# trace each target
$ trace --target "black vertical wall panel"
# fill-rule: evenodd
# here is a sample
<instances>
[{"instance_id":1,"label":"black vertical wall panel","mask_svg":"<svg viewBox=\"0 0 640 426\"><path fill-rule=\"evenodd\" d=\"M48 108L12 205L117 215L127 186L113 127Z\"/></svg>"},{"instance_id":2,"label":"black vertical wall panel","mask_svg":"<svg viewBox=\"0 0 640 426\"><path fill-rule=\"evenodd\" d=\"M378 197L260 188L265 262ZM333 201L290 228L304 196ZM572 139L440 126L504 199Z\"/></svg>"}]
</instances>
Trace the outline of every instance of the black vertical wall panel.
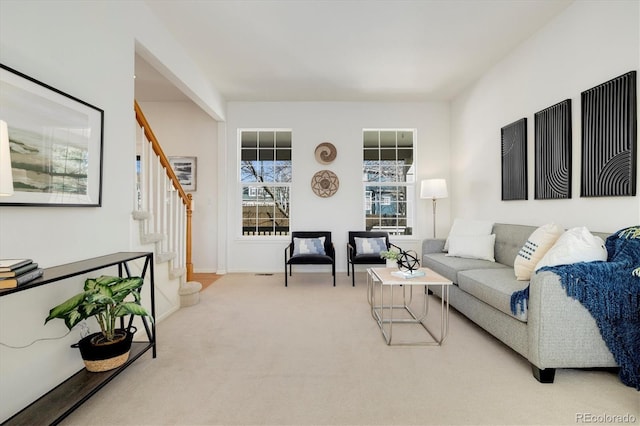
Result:
<instances>
[{"instance_id":1,"label":"black vertical wall panel","mask_svg":"<svg viewBox=\"0 0 640 426\"><path fill-rule=\"evenodd\" d=\"M535 199L564 199L571 198L572 135L571 116L571 99L564 101L536 113L534 117L535 143Z\"/></svg>"},{"instance_id":2,"label":"black vertical wall panel","mask_svg":"<svg viewBox=\"0 0 640 426\"><path fill-rule=\"evenodd\" d=\"M527 177L527 119L523 118L506 126L501 129L501 145L502 151L501 155L502 169L502 200L525 200L528 198Z\"/></svg>"},{"instance_id":3,"label":"black vertical wall panel","mask_svg":"<svg viewBox=\"0 0 640 426\"><path fill-rule=\"evenodd\" d=\"M581 196L586 197L609 196L636 196L637 138L636 71L632 71L581 93L582 109L582 155Z\"/></svg>"}]
</instances>

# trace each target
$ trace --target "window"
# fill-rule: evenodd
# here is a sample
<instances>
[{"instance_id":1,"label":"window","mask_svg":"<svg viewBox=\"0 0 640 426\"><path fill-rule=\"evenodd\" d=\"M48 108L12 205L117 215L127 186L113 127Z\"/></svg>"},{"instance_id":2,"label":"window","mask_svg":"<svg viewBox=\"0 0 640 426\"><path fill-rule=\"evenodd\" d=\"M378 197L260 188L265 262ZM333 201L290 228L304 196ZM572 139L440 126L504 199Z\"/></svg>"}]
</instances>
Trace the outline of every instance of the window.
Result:
<instances>
[{"instance_id":1,"label":"window","mask_svg":"<svg viewBox=\"0 0 640 426\"><path fill-rule=\"evenodd\" d=\"M387 231L392 235L412 235L415 199L414 130L408 129L364 129L363 134L363 167L365 226L366 230L382 230Z\"/></svg>"},{"instance_id":2,"label":"window","mask_svg":"<svg viewBox=\"0 0 640 426\"><path fill-rule=\"evenodd\" d=\"M289 235L291 170L292 172L291 149L292 134L290 130L261 129L259 130L240 130L240 179L242 195L242 234L246 236L255 236Z\"/></svg>"}]
</instances>

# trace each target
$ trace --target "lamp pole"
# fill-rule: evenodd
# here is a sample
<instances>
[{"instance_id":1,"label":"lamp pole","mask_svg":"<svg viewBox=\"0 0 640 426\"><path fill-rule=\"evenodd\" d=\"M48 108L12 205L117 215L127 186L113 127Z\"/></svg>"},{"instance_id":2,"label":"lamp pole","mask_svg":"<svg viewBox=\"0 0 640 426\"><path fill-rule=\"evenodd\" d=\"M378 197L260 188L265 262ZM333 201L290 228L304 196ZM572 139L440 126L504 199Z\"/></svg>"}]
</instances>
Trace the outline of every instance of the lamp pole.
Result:
<instances>
[{"instance_id":1,"label":"lamp pole","mask_svg":"<svg viewBox=\"0 0 640 426\"><path fill-rule=\"evenodd\" d=\"M420 198L425 199L432 199L433 231L433 238L436 239L436 200L439 198L447 198L448 194L446 184L446 180L441 178L436 179L428 179L422 180L421 185L420 194Z\"/></svg>"},{"instance_id":2,"label":"lamp pole","mask_svg":"<svg viewBox=\"0 0 640 426\"><path fill-rule=\"evenodd\" d=\"M432 197L433 215L433 237L435 240L436 236L436 203L437 199L434 197L433 199Z\"/></svg>"}]
</instances>

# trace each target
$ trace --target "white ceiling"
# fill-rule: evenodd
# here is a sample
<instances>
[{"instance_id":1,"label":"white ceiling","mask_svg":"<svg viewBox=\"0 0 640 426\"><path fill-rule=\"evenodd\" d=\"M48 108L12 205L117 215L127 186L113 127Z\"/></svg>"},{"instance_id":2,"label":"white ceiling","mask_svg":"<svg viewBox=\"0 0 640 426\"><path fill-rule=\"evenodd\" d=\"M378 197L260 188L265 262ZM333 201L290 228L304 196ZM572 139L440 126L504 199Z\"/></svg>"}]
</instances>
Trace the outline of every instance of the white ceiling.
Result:
<instances>
[{"instance_id":1,"label":"white ceiling","mask_svg":"<svg viewBox=\"0 0 640 426\"><path fill-rule=\"evenodd\" d=\"M417 101L450 99L567 7L574 0L265 0L147 0L147 4L210 80L212 85L229 101ZM185 97L141 58L136 59L136 98L141 101L179 100Z\"/></svg>"}]
</instances>

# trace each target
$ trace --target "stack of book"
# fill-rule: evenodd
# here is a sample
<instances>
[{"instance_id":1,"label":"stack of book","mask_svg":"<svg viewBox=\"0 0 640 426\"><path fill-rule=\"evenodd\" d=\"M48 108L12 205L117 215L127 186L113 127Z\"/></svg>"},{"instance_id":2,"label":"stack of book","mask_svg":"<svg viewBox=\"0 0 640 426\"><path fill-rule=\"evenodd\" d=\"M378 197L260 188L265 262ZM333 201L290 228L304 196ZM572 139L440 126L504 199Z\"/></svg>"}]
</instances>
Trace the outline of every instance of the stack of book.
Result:
<instances>
[{"instance_id":1,"label":"stack of book","mask_svg":"<svg viewBox=\"0 0 640 426\"><path fill-rule=\"evenodd\" d=\"M421 277L426 275L424 271L418 270L415 270L411 271L397 271L391 272L392 275L398 277L406 279Z\"/></svg>"},{"instance_id":2,"label":"stack of book","mask_svg":"<svg viewBox=\"0 0 640 426\"><path fill-rule=\"evenodd\" d=\"M44 271L42 268L38 268L38 264L33 262L31 259L0 259L0 289L13 288L30 282L42 276Z\"/></svg>"}]
</instances>

